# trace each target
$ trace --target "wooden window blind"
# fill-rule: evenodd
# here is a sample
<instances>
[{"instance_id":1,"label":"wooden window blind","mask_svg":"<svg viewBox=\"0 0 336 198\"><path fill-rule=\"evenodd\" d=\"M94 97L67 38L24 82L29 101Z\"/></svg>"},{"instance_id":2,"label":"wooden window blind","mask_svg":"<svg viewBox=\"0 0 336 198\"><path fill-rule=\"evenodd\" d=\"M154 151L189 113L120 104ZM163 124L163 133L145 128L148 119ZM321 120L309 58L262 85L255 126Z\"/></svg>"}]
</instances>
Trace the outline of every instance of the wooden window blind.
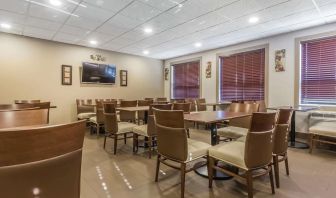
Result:
<instances>
[{"instance_id":1,"label":"wooden window blind","mask_svg":"<svg viewBox=\"0 0 336 198\"><path fill-rule=\"evenodd\" d=\"M256 50L220 57L220 80L219 84L220 100L224 101L241 100L264 100L264 96L265 64L265 48Z\"/></svg>"},{"instance_id":2,"label":"wooden window blind","mask_svg":"<svg viewBox=\"0 0 336 198\"><path fill-rule=\"evenodd\" d=\"M336 37L330 37L326 38L301 42L301 51L300 92L300 104L315 104L336 105Z\"/></svg>"},{"instance_id":3,"label":"wooden window blind","mask_svg":"<svg viewBox=\"0 0 336 198\"><path fill-rule=\"evenodd\" d=\"M193 62L188 62L184 63L176 64L172 66L172 99L196 98L199 98L200 94L200 62L198 61L191 61Z\"/></svg>"}]
</instances>

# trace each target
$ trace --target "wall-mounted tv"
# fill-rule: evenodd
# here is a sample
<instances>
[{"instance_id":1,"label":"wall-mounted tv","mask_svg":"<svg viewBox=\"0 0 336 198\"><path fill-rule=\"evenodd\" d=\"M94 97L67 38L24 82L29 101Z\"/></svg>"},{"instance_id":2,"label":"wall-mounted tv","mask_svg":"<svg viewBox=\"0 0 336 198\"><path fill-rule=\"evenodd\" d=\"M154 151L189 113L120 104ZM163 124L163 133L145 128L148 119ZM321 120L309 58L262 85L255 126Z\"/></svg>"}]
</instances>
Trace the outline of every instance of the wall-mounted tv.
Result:
<instances>
[{"instance_id":1,"label":"wall-mounted tv","mask_svg":"<svg viewBox=\"0 0 336 198\"><path fill-rule=\"evenodd\" d=\"M107 64L99 64L95 63L83 62L81 81L83 83L87 83L106 84L115 84L116 76L116 67L115 65Z\"/></svg>"}]
</instances>

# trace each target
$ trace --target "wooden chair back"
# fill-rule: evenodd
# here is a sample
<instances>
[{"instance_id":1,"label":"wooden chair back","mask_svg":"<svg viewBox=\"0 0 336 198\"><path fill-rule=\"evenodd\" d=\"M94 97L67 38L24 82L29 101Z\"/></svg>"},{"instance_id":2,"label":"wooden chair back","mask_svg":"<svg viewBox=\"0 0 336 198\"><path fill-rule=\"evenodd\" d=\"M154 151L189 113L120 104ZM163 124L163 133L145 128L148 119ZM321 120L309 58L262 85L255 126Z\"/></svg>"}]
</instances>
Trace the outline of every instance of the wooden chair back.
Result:
<instances>
[{"instance_id":1,"label":"wooden chair back","mask_svg":"<svg viewBox=\"0 0 336 198\"><path fill-rule=\"evenodd\" d=\"M190 103L174 103L173 106L173 110L181 110L185 113L190 113L190 105L191 107Z\"/></svg>"},{"instance_id":2,"label":"wooden chair back","mask_svg":"<svg viewBox=\"0 0 336 198\"><path fill-rule=\"evenodd\" d=\"M207 110L206 103L206 99L204 98L198 98L200 99L196 99L197 109L197 111L206 111Z\"/></svg>"},{"instance_id":3,"label":"wooden chair back","mask_svg":"<svg viewBox=\"0 0 336 198\"><path fill-rule=\"evenodd\" d=\"M34 103L39 103L42 101L38 100L15 100L14 102L15 104L19 104Z\"/></svg>"},{"instance_id":4,"label":"wooden chair back","mask_svg":"<svg viewBox=\"0 0 336 198\"><path fill-rule=\"evenodd\" d=\"M0 175L1 197L49 197L53 198L60 197L69 197L80 198L80 184L81 170L82 150L85 131L85 121L61 125L22 129L12 129L0 130Z\"/></svg>"},{"instance_id":5,"label":"wooden chair back","mask_svg":"<svg viewBox=\"0 0 336 198\"><path fill-rule=\"evenodd\" d=\"M26 126L43 125L48 124L48 109L31 109L29 110L18 110L0 111L0 128L21 127Z\"/></svg>"}]
</instances>

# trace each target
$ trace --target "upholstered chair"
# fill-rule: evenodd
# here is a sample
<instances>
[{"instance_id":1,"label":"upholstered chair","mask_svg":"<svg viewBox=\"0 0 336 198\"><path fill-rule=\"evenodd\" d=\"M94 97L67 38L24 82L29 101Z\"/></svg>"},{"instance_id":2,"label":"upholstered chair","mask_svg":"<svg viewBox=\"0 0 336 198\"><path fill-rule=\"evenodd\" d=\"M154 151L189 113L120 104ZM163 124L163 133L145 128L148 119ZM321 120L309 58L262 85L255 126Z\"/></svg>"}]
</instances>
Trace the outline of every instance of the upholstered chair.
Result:
<instances>
[{"instance_id":1,"label":"upholstered chair","mask_svg":"<svg viewBox=\"0 0 336 198\"><path fill-rule=\"evenodd\" d=\"M122 111L120 111L120 121L123 122L130 122L135 123L136 119L136 112ZM124 100L120 101L120 107L136 107L137 105L137 100Z\"/></svg>"},{"instance_id":2,"label":"upholstered chair","mask_svg":"<svg viewBox=\"0 0 336 198\"><path fill-rule=\"evenodd\" d=\"M211 147L208 143L201 142L187 138L187 133L185 129L184 122L184 115L183 111L177 110L178 111L155 110L154 112L156 124L157 136L158 152L156 172L155 180L157 183L160 167L160 163L162 163L173 168L181 170L181 197L184 198L185 180L185 174L190 171L200 167L196 165L188 169L186 165L199 159L207 156L207 149ZM179 166L175 165L170 162L174 162L180 164Z\"/></svg>"},{"instance_id":3,"label":"upholstered chair","mask_svg":"<svg viewBox=\"0 0 336 198\"><path fill-rule=\"evenodd\" d=\"M200 99L196 99L197 111L206 111L207 110L206 103L206 99L204 98L198 98Z\"/></svg>"},{"instance_id":4,"label":"upholstered chair","mask_svg":"<svg viewBox=\"0 0 336 198\"><path fill-rule=\"evenodd\" d=\"M90 104L92 104L92 100L91 99L87 100L81 99L76 99L77 115L77 119L80 120L89 120L91 116L92 117L96 115L95 110L93 105Z\"/></svg>"},{"instance_id":5,"label":"upholstered chair","mask_svg":"<svg viewBox=\"0 0 336 198\"><path fill-rule=\"evenodd\" d=\"M141 120L144 124L145 120L145 111L139 111L138 110L137 115L137 116L138 123L139 125ZM138 100L138 106L150 106L150 104L153 104L153 101L151 100Z\"/></svg>"}]
</instances>

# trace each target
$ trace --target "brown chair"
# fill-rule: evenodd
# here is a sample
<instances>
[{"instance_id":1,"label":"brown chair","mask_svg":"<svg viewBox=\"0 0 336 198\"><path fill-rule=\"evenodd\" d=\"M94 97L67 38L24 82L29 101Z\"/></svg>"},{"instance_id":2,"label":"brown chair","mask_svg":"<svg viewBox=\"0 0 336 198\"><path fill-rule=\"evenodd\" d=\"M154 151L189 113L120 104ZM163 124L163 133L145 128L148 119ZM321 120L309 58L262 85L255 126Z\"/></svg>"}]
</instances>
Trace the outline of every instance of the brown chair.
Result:
<instances>
[{"instance_id":1,"label":"brown chair","mask_svg":"<svg viewBox=\"0 0 336 198\"><path fill-rule=\"evenodd\" d=\"M48 110L46 109L31 109L27 110L23 109L24 110L18 110L0 111L0 128L22 127L29 126L40 125L44 125L48 124Z\"/></svg>"},{"instance_id":2,"label":"brown chair","mask_svg":"<svg viewBox=\"0 0 336 198\"><path fill-rule=\"evenodd\" d=\"M185 103L185 99L170 99L170 103Z\"/></svg>"},{"instance_id":3,"label":"brown chair","mask_svg":"<svg viewBox=\"0 0 336 198\"><path fill-rule=\"evenodd\" d=\"M266 104L264 100L260 100L262 101L245 101L242 103L248 104L252 104L256 103L254 104L259 104L259 107L258 112L267 112Z\"/></svg>"},{"instance_id":4,"label":"brown chair","mask_svg":"<svg viewBox=\"0 0 336 198\"><path fill-rule=\"evenodd\" d=\"M80 120L88 120L92 117L96 115L94 106L92 104L92 100L90 99L86 100L82 99L76 99L77 115L77 119Z\"/></svg>"},{"instance_id":5,"label":"brown chair","mask_svg":"<svg viewBox=\"0 0 336 198\"><path fill-rule=\"evenodd\" d=\"M156 102L168 102L167 98L165 97L157 97L156 100Z\"/></svg>"},{"instance_id":6,"label":"brown chair","mask_svg":"<svg viewBox=\"0 0 336 198\"><path fill-rule=\"evenodd\" d=\"M148 113L147 124L145 125L141 125L133 128L133 152L136 153L138 152L139 144L139 137L143 136L144 138L144 142L145 148L148 147L148 156L150 160L153 149L154 151L155 146L156 138L155 140L156 136L155 122L153 112L153 108L157 109L166 110L171 110L172 108L172 104L150 104L150 108Z\"/></svg>"},{"instance_id":7,"label":"brown chair","mask_svg":"<svg viewBox=\"0 0 336 198\"><path fill-rule=\"evenodd\" d=\"M17 104L26 104L29 103L27 104L32 103L39 103L42 101L38 100L15 100L14 103Z\"/></svg>"},{"instance_id":8,"label":"brown chair","mask_svg":"<svg viewBox=\"0 0 336 198\"><path fill-rule=\"evenodd\" d=\"M28 104L29 103L25 104L0 104L0 111L16 110L25 110L34 109L38 109L38 107L34 107L34 105L32 104Z\"/></svg>"},{"instance_id":9,"label":"brown chair","mask_svg":"<svg viewBox=\"0 0 336 198\"><path fill-rule=\"evenodd\" d=\"M96 101L96 116L91 117L90 116L89 121L91 124L91 134L92 132L92 128L95 128L95 130L98 136L100 133L100 128L104 126L104 118L103 107L103 103L99 101Z\"/></svg>"},{"instance_id":10,"label":"brown chair","mask_svg":"<svg viewBox=\"0 0 336 198\"><path fill-rule=\"evenodd\" d=\"M205 164L199 164L187 169L187 164L194 161L207 156L207 149L211 147L209 144L190 139L187 138L187 133L184 126L184 115L183 111L176 111L156 110L154 111L156 123L157 136L158 152L155 182L159 181L158 180L160 162L170 167L177 169L181 171L181 197L184 198L185 178L185 174L200 167ZM171 161L181 164L179 166L174 165Z\"/></svg>"},{"instance_id":11,"label":"brown chair","mask_svg":"<svg viewBox=\"0 0 336 198\"><path fill-rule=\"evenodd\" d=\"M276 113L253 113L252 118L252 124L247 134L245 142L234 141L214 146L209 149L209 167L208 171L209 179L209 187L212 188L214 170L221 171L228 175L242 179L245 179L247 183L248 198L253 197L253 178L269 174L272 191L274 195L274 189L272 165L272 149L273 151L272 135L274 128L276 117ZM231 166L237 167L240 171L236 172L221 166L217 166L216 161L220 161Z\"/></svg>"},{"instance_id":12,"label":"brown chair","mask_svg":"<svg viewBox=\"0 0 336 198\"><path fill-rule=\"evenodd\" d=\"M220 141L229 141L242 137L246 135L251 124L251 117L253 116L247 116L243 117L231 119L226 127L219 128L217 131L217 140ZM251 114L255 112L258 112L259 106L260 105L255 103L251 104L235 103L231 103L229 107L229 112L241 112Z\"/></svg>"},{"instance_id":13,"label":"brown chair","mask_svg":"<svg viewBox=\"0 0 336 198\"><path fill-rule=\"evenodd\" d=\"M205 98L199 98L201 99L196 99L197 109L197 111L206 111L207 110L206 103L206 102Z\"/></svg>"},{"instance_id":14,"label":"brown chair","mask_svg":"<svg viewBox=\"0 0 336 198\"><path fill-rule=\"evenodd\" d=\"M131 122L135 123L136 119L136 112L122 111L120 111L120 121L123 122ZM137 105L137 100L122 100L120 103L120 107L136 107Z\"/></svg>"},{"instance_id":15,"label":"brown chair","mask_svg":"<svg viewBox=\"0 0 336 198\"><path fill-rule=\"evenodd\" d=\"M50 102L42 102L38 103L32 103L32 105L36 108L43 109L47 109L48 111L48 115L47 120L48 118L48 124L49 122L50 108Z\"/></svg>"},{"instance_id":16,"label":"brown chair","mask_svg":"<svg viewBox=\"0 0 336 198\"><path fill-rule=\"evenodd\" d=\"M145 111L138 111L137 113L138 117L137 115L138 124L140 124L140 121L143 121L144 124L145 118ZM138 100L138 106L150 106L150 104L153 104L153 101L151 100Z\"/></svg>"},{"instance_id":17,"label":"brown chair","mask_svg":"<svg viewBox=\"0 0 336 198\"><path fill-rule=\"evenodd\" d=\"M191 107L190 103L174 103L173 106L173 110L182 110L184 113L189 114L190 112L190 105Z\"/></svg>"},{"instance_id":18,"label":"brown chair","mask_svg":"<svg viewBox=\"0 0 336 198\"><path fill-rule=\"evenodd\" d=\"M110 138L114 139L114 156L116 153L118 140L125 140L124 141L125 145L127 142L127 138L132 138L132 136L127 137L127 134L132 133L133 128L137 126L137 125L132 123L126 122L118 122L117 120L117 116L115 106L115 104L111 103L105 103L104 102L103 107L105 110L105 112L103 111L105 127L104 148L105 150L106 142L106 138ZM123 136L123 138L119 139L119 136Z\"/></svg>"},{"instance_id":19,"label":"brown chair","mask_svg":"<svg viewBox=\"0 0 336 198\"><path fill-rule=\"evenodd\" d=\"M144 98L144 100L149 100L154 101L154 98Z\"/></svg>"},{"instance_id":20,"label":"brown chair","mask_svg":"<svg viewBox=\"0 0 336 198\"><path fill-rule=\"evenodd\" d=\"M196 110L196 99L190 98L189 98L185 99L186 104L187 103L190 103L190 112L196 112L197 108Z\"/></svg>"},{"instance_id":21,"label":"brown chair","mask_svg":"<svg viewBox=\"0 0 336 198\"><path fill-rule=\"evenodd\" d=\"M79 198L80 194L82 151L85 129L85 122L80 121L74 123L61 125L32 128L18 129L6 129L0 130L0 185L0 196L6 198L40 197L57 198L64 197Z\"/></svg>"}]
</instances>

